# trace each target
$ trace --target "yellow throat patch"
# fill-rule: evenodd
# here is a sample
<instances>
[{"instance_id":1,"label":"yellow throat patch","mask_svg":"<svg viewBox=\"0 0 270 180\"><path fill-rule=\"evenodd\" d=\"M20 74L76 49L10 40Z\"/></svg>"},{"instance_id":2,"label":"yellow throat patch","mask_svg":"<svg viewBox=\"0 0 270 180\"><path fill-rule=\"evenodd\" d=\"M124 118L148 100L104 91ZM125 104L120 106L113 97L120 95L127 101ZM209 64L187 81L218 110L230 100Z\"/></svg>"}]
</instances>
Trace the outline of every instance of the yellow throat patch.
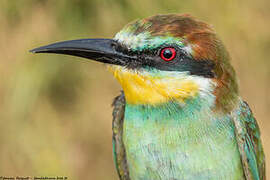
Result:
<instances>
[{"instance_id":1,"label":"yellow throat patch","mask_svg":"<svg viewBox=\"0 0 270 180\"><path fill-rule=\"evenodd\" d=\"M197 83L190 78L188 78L185 76L180 77L175 75L166 77L168 76L155 75L151 73L147 72L142 72L134 70L130 70L123 67L117 66L109 66L109 69L114 75L121 85L125 94L126 101L130 104L151 104L153 105L162 103L167 102L172 100L176 100L182 103L184 103L186 99L193 97L197 95L199 91L199 87Z\"/></svg>"}]
</instances>

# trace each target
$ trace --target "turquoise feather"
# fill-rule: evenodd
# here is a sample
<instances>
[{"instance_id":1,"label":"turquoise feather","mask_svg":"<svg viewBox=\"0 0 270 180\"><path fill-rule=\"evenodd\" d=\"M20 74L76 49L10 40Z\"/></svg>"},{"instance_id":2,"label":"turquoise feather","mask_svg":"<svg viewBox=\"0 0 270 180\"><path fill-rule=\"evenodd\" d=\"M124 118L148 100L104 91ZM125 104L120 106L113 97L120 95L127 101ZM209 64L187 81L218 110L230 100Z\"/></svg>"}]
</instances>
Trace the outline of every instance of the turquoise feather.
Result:
<instances>
[{"instance_id":1,"label":"turquoise feather","mask_svg":"<svg viewBox=\"0 0 270 180\"><path fill-rule=\"evenodd\" d=\"M209 103L198 98L184 106L172 102L157 106L141 105L133 105L125 104L123 94L120 105L115 104L116 109L121 106L124 122L118 124L114 124L114 129L122 131L123 140L123 144L119 146L119 141L114 148L115 161L118 168L118 172L121 180L152 180L160 179L164 180L197 179L264 179L264 156L261 143L259 130L256 122L247 104L240 100L234 111L225 115L213 112ZM119 122L117 114L119 111L114 111L114 122ZM118 154L115 149L118 145ZM124 150L119 154L119 149ZM241 146L245 148L243 152Z\"/></svg>"},{"instance_id":2,"label":"turquoise feather","mask_svg":"<svg viewBox=\"0 0 270 180\"><path fill-rule=\"evenodd\" d=\"M148 179L146 180L157 179L163 180L180 179L244 179L244 175L241 163L241 160L234 132L234 125L230 116L221 116L212 112L208 104L199 99L190 102L184 107L172 102L158 106L140 105L126 105L124 123L123 140L125 147L130 176L132 180Z\"/></svg>"}]
</instances>

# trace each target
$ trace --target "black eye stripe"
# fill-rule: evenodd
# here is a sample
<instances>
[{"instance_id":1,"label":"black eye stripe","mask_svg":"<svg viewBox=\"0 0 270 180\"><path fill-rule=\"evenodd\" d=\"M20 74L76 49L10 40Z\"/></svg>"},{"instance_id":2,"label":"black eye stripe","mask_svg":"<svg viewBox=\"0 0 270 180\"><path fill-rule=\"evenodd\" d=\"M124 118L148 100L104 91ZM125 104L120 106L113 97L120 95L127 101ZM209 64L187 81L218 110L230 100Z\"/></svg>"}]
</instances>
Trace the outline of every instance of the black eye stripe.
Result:
<instances>
[{"instance_id":1,"label":"black eye stripe","mask_svg":"<svg viewBox=\"0 0 270 180\"><path fill-rule=\"evenodd\" d=\"M208 78L214 78L215 76L214 69L215 65L212 60L196 60L189 54L180 47L173 45L164 44L163 46L153 49L147 49L140 51L133 51L124 46L120 45L116 46L115 50L127 56L125 57L131 59L127 61L126 67L132 69L143 68L147 67L148 68L153 68L158 69L164 71L172 71L189 72L190 75L195 75L202 76ZM172 48L176 51L174 59L168 61L161 58L161 52L166 48ZM169 52L164 55L165 59L171 59L171 53Z\"/></svg>"}]
</instances>

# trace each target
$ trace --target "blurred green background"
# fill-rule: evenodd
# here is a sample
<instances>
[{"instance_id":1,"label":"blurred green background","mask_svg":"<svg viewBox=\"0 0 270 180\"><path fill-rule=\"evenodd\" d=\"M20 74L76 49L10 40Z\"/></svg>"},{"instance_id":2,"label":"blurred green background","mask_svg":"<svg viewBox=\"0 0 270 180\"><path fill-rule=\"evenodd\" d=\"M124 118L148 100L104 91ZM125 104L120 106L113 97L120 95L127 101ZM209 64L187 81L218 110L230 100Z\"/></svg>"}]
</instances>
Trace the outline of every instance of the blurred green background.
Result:
<instances>
[{"instance_id":1,"label":"blurred green background","mask_svg":"<svg viewBox=\"0 0 270 180\"><path fill-rule=\"evenodd\" d=\"M121 88L106 69L104 65L73 57L54 55L34 55L28 52L32 48L57 41L81 38L93 38L98 37L111 38L127 23L137 18L141 18L160 13L189 13L213 25L230 52L232 57L232 62L237 72L240 83L240 91L243 98L247 100L255 115L261 128L264 147L266 156L270 158L270 107L270 59L270 0L227 0L223 1L207 0L103 0L0 0L0 50L1 54L0 75L0 176L56 176L67 176L72 179L114 180L118 179L113 163L111 143L111 103L114 96L118 95ZM267 175L270 176L270 166L267 165Z\"/></svg>"}]
</instances>

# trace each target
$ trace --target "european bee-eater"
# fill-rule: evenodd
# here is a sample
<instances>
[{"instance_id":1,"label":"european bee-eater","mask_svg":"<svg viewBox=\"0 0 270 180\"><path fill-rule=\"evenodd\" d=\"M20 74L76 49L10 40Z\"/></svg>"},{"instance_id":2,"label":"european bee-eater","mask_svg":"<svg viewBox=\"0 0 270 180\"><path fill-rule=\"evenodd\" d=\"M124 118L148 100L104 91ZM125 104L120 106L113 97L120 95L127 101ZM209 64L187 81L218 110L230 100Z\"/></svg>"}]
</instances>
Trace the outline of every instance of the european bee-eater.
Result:
<instances>
[{"instance_id":1,"label":"european bee-eater","mask_svg":"<svg viewBox=\"0 0 270 180\"><path fill-rule=\"evenodd\" d=\"M113 149L117 171L121 180L202 180L207 179L220 180L265 179L265 163L259 128L248 105L238 94L238 87L234 69L231 65L229 54L211 26L188 15L169 14L167 15L158 15L133 22L124 27L113 39L83 39L60 42L34 49L32 53L52 53L73 55L90 59L108 64L109 69L122 86L124 92L115 98L113 116Z\"/></svg>"}]
</instances>

